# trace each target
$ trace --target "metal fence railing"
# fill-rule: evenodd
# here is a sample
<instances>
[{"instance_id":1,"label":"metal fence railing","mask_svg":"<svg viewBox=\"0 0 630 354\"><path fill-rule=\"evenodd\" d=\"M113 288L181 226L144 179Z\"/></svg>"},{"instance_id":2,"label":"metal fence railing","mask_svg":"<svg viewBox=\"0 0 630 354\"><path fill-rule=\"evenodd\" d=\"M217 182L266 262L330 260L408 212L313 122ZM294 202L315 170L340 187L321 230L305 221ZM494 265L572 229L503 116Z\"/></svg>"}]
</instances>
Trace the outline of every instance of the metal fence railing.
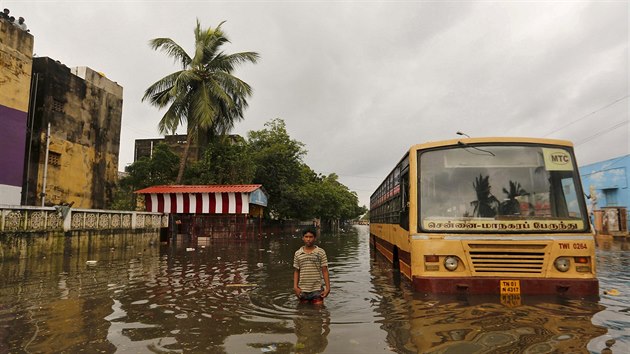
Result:
<instances>
[{"instance_id":1,"label":"metal fence railing","mask_svg":"<svg viewBox=\"0 0 630 354\"><path fill-rule=\"evenodd\" d=\"M0 232L22 232L55 231L96 230L114 229L119 230L150 229L155 229L168 227L168 216L164 214L147 212L102 210L92 209L76 209L65 206L49 207L15 206L0 206Z\"/></svg>"}]
</instances>

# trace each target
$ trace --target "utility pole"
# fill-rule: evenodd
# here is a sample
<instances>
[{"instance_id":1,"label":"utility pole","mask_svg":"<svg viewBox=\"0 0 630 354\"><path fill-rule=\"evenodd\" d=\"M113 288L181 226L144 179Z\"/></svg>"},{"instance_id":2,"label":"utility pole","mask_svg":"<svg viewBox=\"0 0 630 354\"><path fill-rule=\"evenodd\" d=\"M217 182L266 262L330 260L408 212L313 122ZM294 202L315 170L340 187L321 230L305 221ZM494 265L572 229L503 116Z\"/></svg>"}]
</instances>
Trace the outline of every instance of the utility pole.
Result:
<instances>
[{"instance_id":1,"label":"utility pole","mask_svg":"<svg viewBox=\"0 0 630 354\"><path fill-rule=\"evenodd\" d=\"M44 166L43 180L41 198L41 206L43 207L45 206L46 188L47 178L48 160L49 156L50 134L50 121L48 124L46 136L46 148Z\"/></svg>"}]
</instances>

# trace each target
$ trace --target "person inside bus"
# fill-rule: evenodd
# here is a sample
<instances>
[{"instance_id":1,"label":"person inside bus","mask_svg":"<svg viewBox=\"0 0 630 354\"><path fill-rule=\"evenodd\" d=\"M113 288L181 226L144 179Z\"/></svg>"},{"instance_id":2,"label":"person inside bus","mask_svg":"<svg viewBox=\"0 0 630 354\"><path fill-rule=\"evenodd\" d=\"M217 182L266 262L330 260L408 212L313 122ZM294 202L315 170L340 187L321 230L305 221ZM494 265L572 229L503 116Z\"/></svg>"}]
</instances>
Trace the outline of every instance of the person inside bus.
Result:
<instances>
[{"instance_id":1,"label":"person inside bus","mask_svg":"<svg viewBox=\"0 0 630 354\"><path fill-rule=\"evenodd\" d=\"M316 237L316 232L307 228L303 233L302 239L305 245L295 252L293 265L294 269L294 291L300 302L308 302L320 305L330 292L330 284L326 252L321 248L315 245ZM321 287L323 282L326 287Z\"/></svg>"}]
</instances>

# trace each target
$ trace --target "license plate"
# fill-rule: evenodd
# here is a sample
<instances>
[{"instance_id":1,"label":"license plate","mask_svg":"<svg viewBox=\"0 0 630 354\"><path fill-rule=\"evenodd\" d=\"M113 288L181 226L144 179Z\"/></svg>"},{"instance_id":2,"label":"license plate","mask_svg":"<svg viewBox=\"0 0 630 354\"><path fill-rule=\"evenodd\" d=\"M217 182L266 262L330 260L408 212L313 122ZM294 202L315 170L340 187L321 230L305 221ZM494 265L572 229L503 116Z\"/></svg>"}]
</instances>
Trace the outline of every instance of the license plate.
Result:
<instances>
[{"instance_id":1,"label":"license plate","mask_svg":"<svg viewBox=\"0 0 630 354\"><path fill-rule=\"evenodd\" d=\"M520 281L518 280L500 280L500 294L503 295L516 294L520 294L521 292L520 285Z\"/></svg>"}]
</instances>

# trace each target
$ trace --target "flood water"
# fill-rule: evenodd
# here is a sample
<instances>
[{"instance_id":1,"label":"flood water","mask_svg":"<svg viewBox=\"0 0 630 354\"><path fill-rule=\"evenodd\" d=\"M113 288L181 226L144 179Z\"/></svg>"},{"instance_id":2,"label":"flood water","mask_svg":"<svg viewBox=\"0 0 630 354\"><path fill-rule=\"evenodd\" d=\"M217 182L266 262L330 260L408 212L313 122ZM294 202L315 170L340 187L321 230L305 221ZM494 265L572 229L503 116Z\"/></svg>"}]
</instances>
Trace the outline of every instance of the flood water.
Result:
<instances>
[{"instance_id":1,"label":"flood water","mask_svg":"<svg viewBox=\"0 0 630 354\"><path fill-rule=\"evenodd\" d=\"M370 253L367 226L357 226L352 231L338 235L323 235L318 242L328 253L332 290L323 307L298 304L292 292L292 259L294 251L302 245L299 234L275 236L257 241L229 243L199 239L196 244L176 243L170 245L148 244L144 247L120 245L96 251L0 262L0 352L21 353L61 352L76 353L321 353L581 353L630 353L630 253L626 244L619 241L603 240L597 253L601 295L599 299L564 299L556 297L539 297L501 302L498 296L457 298L429 297L412 292L409 282L401 278L383 258Z\"/></svg>"}]
</instances>

